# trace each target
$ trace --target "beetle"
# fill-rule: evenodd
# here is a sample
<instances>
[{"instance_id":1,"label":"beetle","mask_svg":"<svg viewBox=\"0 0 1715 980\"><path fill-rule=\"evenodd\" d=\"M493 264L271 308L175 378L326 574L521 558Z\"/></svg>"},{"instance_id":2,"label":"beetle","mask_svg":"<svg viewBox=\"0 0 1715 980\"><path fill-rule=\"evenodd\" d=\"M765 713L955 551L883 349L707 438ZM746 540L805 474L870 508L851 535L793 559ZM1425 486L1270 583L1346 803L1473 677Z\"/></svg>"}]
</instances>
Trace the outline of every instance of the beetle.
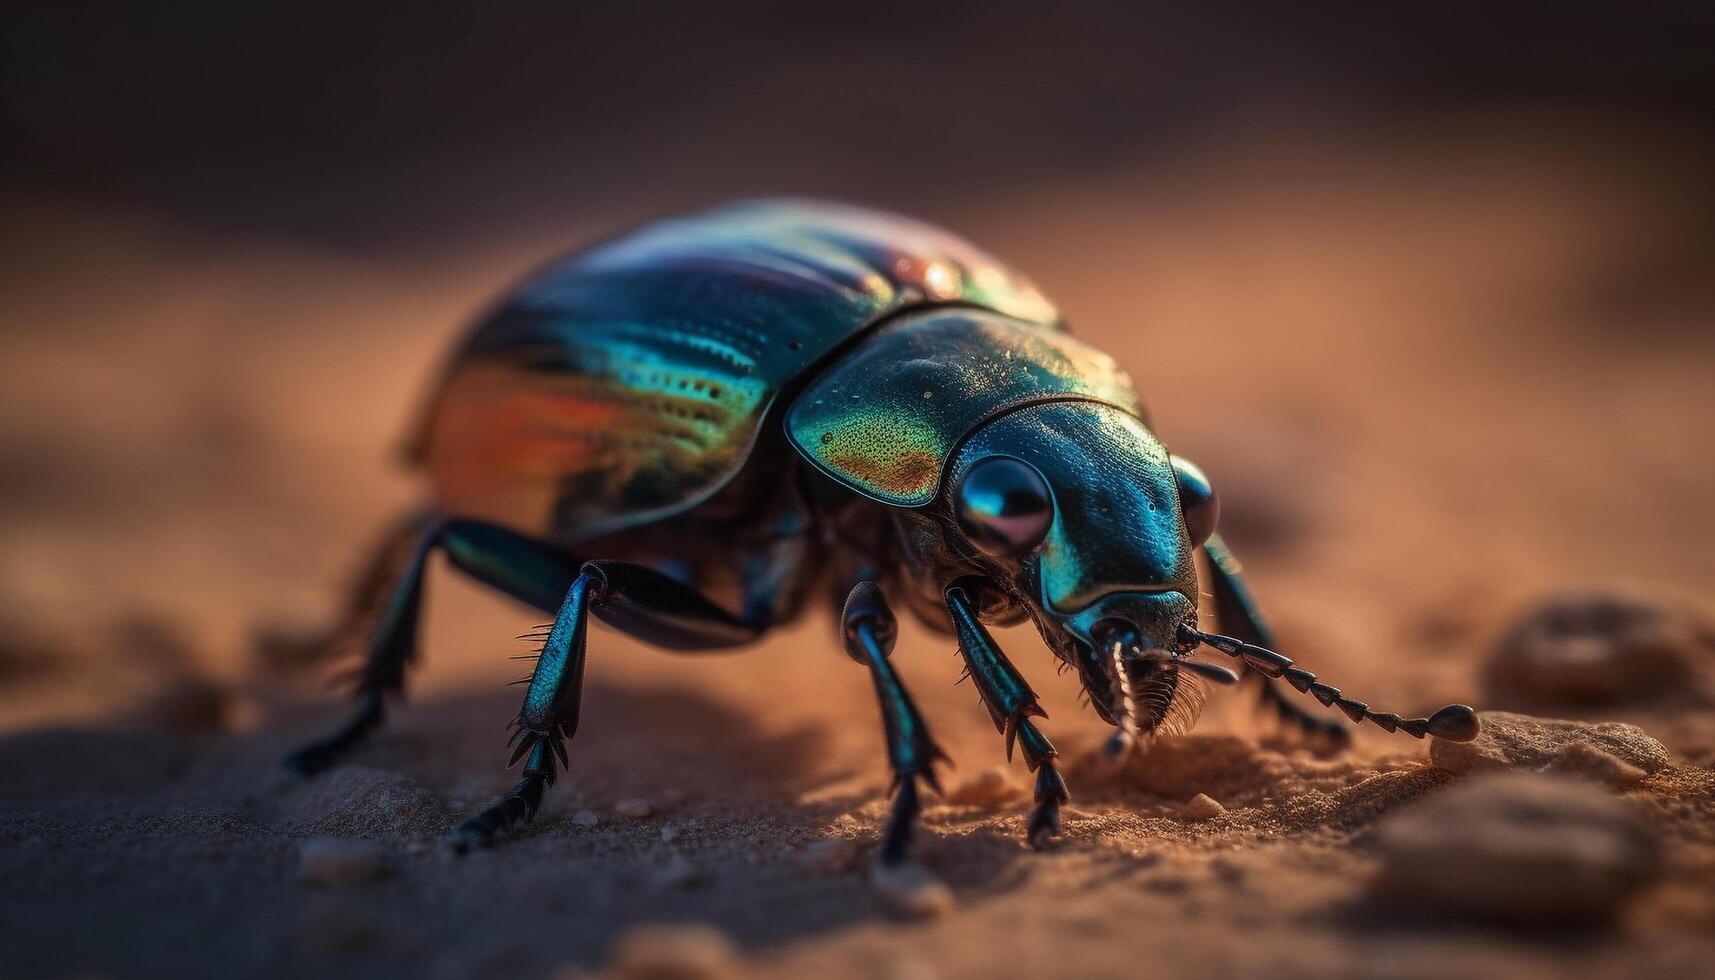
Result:
<instances>
[{"instance_id":1,"label":"beetle","mask_svg":"<svg viewBox=\"0 0 1715 980\"><path fill-rule=\"evenodd\" d=\"M500 801L457 826L460 849L483 845L535 815L578 727L589 617L669 651L695 653L739 647L800 616L824 590L833 601L844 651L871 674L884 727L894 798L876 860L884 867L905 862L923 784L938 790L935 766L944 756L889 658L898 629L889 601L901 603L931 629L951 634L1010 759L1016 746L1036 780L1025 839L1040 848L1058 834L1068 793L1033 690L987 629L1030 619L1055 657L1075 671L1117 754L1193 722L1204 682L1235 683L1238 673L1190 655L1207 646L1260 680L1263 701L1308 736L1339 741L1347 728L1303 711L1279 683L1390 731L1468 741L1478 733L1475 712L1457 704L1415 720L1369 709L1280 654L1217 528L1219 500L1207 476L1155 436L1135 386L1113 358L1073 338L1048 300L1025 279L967 241L925 223L866 209L810 201L761 199L655 222L546 265L486 314L448 363L410 447L431 488L429 517L405 522L383 545L352 608L373 623L349 723L288 757L288 767L309 774L333 764L378 725L414 657L426 559L437 549L461 572L552 615L513 726L509 767L523 761L522 778ZM1203 591L1225 633L1198 625ZM1200 580L1193 550L1207 556Z\"/></svg>"}]
</instances>

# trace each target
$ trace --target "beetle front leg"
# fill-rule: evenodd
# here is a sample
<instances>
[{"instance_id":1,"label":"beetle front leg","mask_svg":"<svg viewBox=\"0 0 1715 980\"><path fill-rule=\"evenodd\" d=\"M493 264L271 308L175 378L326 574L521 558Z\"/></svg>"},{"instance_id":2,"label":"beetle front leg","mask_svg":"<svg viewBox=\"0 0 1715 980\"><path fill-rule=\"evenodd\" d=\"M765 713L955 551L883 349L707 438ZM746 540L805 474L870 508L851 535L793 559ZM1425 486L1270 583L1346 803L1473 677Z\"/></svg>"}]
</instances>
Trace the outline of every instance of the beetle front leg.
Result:
<instances>
[{"instance_id":1,"label":"beetle front leg","mask_svg":"<svg viewBox=\"0 0 1715 980\"><path fill-rule=\"evenodd\" d=\"M1061 831L1060 809L1070 800L1067 788L1055 762L1059 753L1029 718L1046 716L1034 693L977 618L975 598L957 582L946 591L946 601L965 665L998 731L1005 737L1007 754L1010 761L1015 742L1022 747L1028 769L1036 773L1035 806L1026 826L1026 838L1033 848L1042 849Z\"/></svg>"},{"instance_id":2,"label":"beetle front leg","mask_svg":"<svg viewBox=\"0 0 1715 980\"><path fill-rule=\"evenodd\" d=\"M842 634L847 655L869 669L881 709L896 796L876 859L882 868L897 867L905 861L916 819L921 810L917 783L919 779L941 792L933 764L947 757L934 742L923 719L888 659L897 636L897 623L877 583L867 580L859 582L849 593L842 614Z\"/></svg>"},{"instance_id":3,"label":"beetle front leg","mask_svg":"<svg viewBox=\"0 0 1715 980\"><path fill-rule=\"evenodd\" d=\"M1273 636L1241 575L1239 563L1218 534L1209 537L1203 546L1211 573L1209 584L1217 617L1222 629L1245 642L1270 649L1276 649ZM1349 726L1338 719L1321 717L1311 713L1281 690L1277 681L1248 667L1243 673L1260 681L1262 703L1280 719L1293 726L1305 737L1336 749L1349 745L1351 737Z\"/></svg>"}]
</instances>

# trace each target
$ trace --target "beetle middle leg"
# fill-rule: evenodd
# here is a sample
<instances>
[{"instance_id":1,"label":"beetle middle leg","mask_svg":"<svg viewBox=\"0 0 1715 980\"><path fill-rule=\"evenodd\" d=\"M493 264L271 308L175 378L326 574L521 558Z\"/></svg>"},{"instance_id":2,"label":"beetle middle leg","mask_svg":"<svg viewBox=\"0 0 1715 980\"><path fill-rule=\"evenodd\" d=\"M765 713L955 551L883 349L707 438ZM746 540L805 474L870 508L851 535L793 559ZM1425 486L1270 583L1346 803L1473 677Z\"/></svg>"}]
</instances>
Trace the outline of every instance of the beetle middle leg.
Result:
<instances>
[{"instance_id":1,"label":"beetle middle leg","mask_svg":"<svg viewBox=\"0 0 1715 980\"><path fill-rule=\"evenodd\" d=\"M1276 648L1272 634L1242 578L1237 560L1219 535L1213 535L1203 544L1210 571L1210 589L1222 629L1245 642L1272 649ZM1244 675L1255 677L1260 683L1260 696L1263 706L1307 738L1334 748L1346 747L1351 738L1349 726L1340 720L1313 715L1280 688L1278 681L1247 667Z\"/></svg>"},{"instance_id":2,"label":"beetle middle leg","mask_svg":"<svg viewBox=\"0 0 1715 980\"><path fill-rule=\"evenodd\" d=\"M735 616L693 588L652 568L621 561L584 562L567 590L536 663L520 710L515 719L510 766L524 760L523 777L499 802L460 823L454 840L460 850L488 845L496 835L534 817L546 787L553 784L557 768L567 765L566 743L575 735L579 718L589 614L627 634L674 651L703 651L729 648L752 642L768 627L766 622Z\"/></svg>"},{"instance_id":3,"label":"beetle middle leg","mask_svg":"<svg viewBox=\"0 0 1715 980\"><path fill-rule=\"evenodd\" d=\"M1037 703L1036 695L976 617L976 599L958 582L946 591L946 601L965 665L998 731L1004 736L1009 762L1015 742L1021 746L1028 769L1036 773L1035 806L1026 825L1026 837L1031 846L1040 849L1061 832L1060 808L1069 801L1068 790L1056 764L1058 752L1029 718L1047 716Z\"/></svg>"},{"instance_id":4,"label":"beetle middle leg","mask_svg":"<svg viewBox=\"0 0 1715 980\"><path fill-rule=\"evenodd\" d=\"M921 808L917 782L921 780L940 793L940 788L933 764L946 758L931 736L925 723L888 659L897 636L897 623L880 588L873 580L861 580L849 593L842 612L842 633L847 654L856 662L869 668L881 709L896 793L892 811L876 858L883 869L901 865L906 858L914 825Z\"/></svg>"}]
</instances>

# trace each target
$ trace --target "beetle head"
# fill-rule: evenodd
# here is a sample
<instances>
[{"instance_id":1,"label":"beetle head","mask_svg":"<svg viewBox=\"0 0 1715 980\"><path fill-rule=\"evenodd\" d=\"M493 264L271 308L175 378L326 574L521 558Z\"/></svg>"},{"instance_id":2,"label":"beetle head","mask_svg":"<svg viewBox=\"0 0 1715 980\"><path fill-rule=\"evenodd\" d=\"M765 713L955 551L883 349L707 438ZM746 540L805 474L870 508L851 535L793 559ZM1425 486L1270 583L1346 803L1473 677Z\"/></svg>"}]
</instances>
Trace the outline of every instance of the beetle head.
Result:
<instances>
[{"instance_id":1,"label":"beetle head","mask_svg":"<svg viewBox=\"0 0 1715 980\"><path fill-rule=\"evenodd\" d=\"M1035 404L992 419L967 437L948 469L943 501L956 540L991 586L1024 607L1058 657L1076 667L1098 713L1124 730L1132 719L1146 733L1168 719L1192 684L1179 684L1180 625L1196 621L1198 587L1192 550L1212 533L1218 504L1208 482L1194 466L1174 460L1137 417L1117 408L1090 400Z\"/></svg>"}]
</instances>

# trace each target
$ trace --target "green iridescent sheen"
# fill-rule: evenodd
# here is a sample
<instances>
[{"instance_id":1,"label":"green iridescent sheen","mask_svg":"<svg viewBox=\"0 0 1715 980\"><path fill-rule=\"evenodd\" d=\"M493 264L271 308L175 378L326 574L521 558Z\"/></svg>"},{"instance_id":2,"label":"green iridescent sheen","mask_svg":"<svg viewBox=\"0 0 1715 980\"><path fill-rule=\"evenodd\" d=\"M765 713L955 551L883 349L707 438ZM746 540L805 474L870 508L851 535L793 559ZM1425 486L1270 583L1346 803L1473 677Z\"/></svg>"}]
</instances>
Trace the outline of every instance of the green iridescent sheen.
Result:
<instances>
[{"instance_id":1,"label":"green iridescent sheen","mask_svg":"<svg viewBox=\"0 0 1715 980\"><path fill-rule=\"evenodd\" d=\"M1074 399L1100 401L1135 415L1143 412L1126 374L1113 359L1061 332L983 310L932 310L901 316L815 379L793 402L786 419L787 434L799 452L834 478L865 495L895 506L924 507L934 500L948 461L957 443L987 419L1030 403Z\"/></svg>"},{"instance_id":2,"label":"green iridescent sheen","mask_svg":"<svg viewBox=\"0 0 1715 980\"><path fill-rule=\"evenodd\" d=\"M593 576L583 573L574 582L566 595L541 651L518 718L525 728L541 731L560 730L568 737L576 731L587 640L587 607Z\"/></svg>"},{"instance_id":3,"label":"green iridescent sheen","mask_svg":"<svg viewBox=\"0 0 1715 980\"><path fill-rule=\"evenodd\" d=\"M866 329L907 308L939 304L970 305L1043 326L1057 321L1057 312L1028 282L955 235L906 218L839 205L785 200L746 202L652 224L546 267L482 322L452 361L414 446L448 511L501 524L557 542L572 543L680 513L717 492L742 468L774 399L802 373Z\"/></svg>"}]
</instances>

